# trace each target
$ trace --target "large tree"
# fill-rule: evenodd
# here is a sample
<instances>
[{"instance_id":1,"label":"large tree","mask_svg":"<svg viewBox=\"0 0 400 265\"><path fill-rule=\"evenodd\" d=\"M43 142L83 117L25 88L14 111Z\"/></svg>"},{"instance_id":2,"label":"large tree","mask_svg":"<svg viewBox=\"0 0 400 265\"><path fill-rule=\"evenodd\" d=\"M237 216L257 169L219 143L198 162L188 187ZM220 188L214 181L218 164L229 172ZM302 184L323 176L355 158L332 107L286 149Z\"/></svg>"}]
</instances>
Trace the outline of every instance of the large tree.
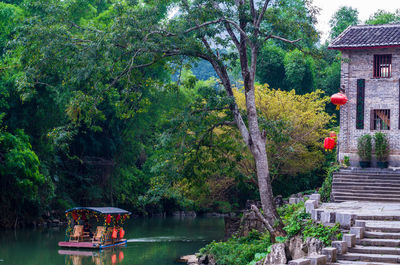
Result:
<instances>
[{"instance_id":1,"label":"large tree","mask_svg":"<svg viewBox=\"0 0 400 265\"><path fill-rule=\"evenodd\" d=\"M344 7L339 8L332 17L329 22L331 27L330 38L333 39L337 37L339 35L349 26L358 24L359 21L358 16L359 13L358 10L351 7L346 6L342 6Z\"/></svg>"},{"instance_id":2,"label":"large tree","mask_svg":"<svg viewBox=\"0 0 400 265\"><path fill-rule=\"evenodd\" d=\"M284 234L281 221L278 215L274 204L266 146L266 132L260 130L258 113L255 102L255 78L258 55L263 43L271 39L276 39L288 43L294 43L300 40L290 40L285 36L278 35L274 28L275 24L278 20L277 14L281 5L288 1L220 0L204 0L188 1L184 0L177 3L178 14L174 18L158 24L149 24L144 28L137 29L132 32L124 32L124 40L129 42L130 34L141 35L143 46L136 49L135 55L154 53L153 61L135 66L137 67L151 64L161 58L182 55L206 60L212 65L228 95L231 99L230 106L234 121L240 132L242 138L253 155L256 167L259 191L264 215L259 214L273 237ZM235 99L232 86L233 82L228 74L232 63L239 61L246 103L245 113L240 111ZM121 20L125 27L134 26L131 20L128 16L126 20ZM296 21L287 20L295 26ZM131 62L135 62L134 56Z\"/></svg>"}]
</instances>

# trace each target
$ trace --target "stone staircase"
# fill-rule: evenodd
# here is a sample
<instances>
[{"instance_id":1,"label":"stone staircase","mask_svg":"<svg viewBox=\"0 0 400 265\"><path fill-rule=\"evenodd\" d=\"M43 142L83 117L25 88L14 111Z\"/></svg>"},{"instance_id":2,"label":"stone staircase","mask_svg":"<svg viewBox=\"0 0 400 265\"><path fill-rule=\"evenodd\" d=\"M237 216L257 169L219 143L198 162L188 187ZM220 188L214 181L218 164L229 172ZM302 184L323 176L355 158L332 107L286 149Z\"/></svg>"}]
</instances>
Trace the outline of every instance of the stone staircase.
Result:
<instances>
[{"instance_id":1,"label":"stone staircase","mask_svg":"<svg viewBox=\"0 0 400 265\"><path fill-rule=\"evenodd\" d=\"M343 169L333 174L331 198L333 202L354 201L365 201L388 202L400 202L400 171L372 169L353 169L351 170Z\"/></svg>"},{"instance_id":2,"label":"stone staircase","mask_svg":"<svg viewBox=\"0 0 400 265\"><path fill-rule=\"evenodd\" d=\"M393 218L385 218L379 217L378 219L375 217L363 218L364 220L356 220L355 223L356 226L351 228L350 232L356 234L357 238L354 246L348 248L347 252L338 255L337 260L334 264L375 264L379 265L388 264L400 264L400 221L388 221Z\"/></svg>"}]
</instances>

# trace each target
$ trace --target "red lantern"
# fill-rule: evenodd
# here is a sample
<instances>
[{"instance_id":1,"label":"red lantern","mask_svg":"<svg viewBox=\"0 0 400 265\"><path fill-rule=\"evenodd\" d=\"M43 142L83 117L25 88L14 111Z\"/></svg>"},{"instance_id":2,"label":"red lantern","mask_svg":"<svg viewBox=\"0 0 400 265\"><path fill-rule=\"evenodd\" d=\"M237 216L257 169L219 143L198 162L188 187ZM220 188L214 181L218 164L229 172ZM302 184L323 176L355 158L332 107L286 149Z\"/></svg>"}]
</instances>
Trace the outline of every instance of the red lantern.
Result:
<instances>
[{"instance_id":1,"label":"red lantern","mask_svg":"<svg viewBox=\"0 0 400 265\"><path fill-rule=\"evenodd\" d=\"M121 215L119 213L116 218L117 223L121 218Z\"/></svg>"},{"instance_id":2,"label":"red lantern","mask_svg":"<svg viewBox=\"0 0 400 265\"><path fill-rule=\"evenodd\" d=\"M120 239L122 239L124 236L125 235L125 231L121 228L119 232Z\"/></svg>"},{"instance_id":3,"label":"red lantern","mask_svg":"<svg viewBox=\"0 0 400 265\"><path fill-rule=\"evenodd\" d=\"M112 234L112 238L115 239L117 238L117 231L114 227Z\"/></svg>"},{"instance_id":4,"label":"red lantern","mask_svg":"<svg viewBox=\"0 0 400 265\"><path fill-rule=\"evenodd\" d=\"M106 217L106 222L108 225L111 221L111 216L109 213Z\"/></svg>"},{"instance_id":5,"label":"red lantern","mask_svg":"<svg viewBox=\"0 0 400 265\"><path fill-rule=\"evenodd\" d=\"M78 216L76 212L72 212L72 217L76 222L78 220Z\"/></svg>"},{"instance_id":6,"label":"red lantern","mask_svg":"<svg viewBox=\"0 0 400 265\"><path fill-rule=\"evenodd\" d=\"M336 144L334 140L332 138L328 137L326 137L324 141L324 147L325 151L329 151L327 150L331 151L335 148Z\"/></svg>"},{"instance_id":7,"label":"red lantern","mask_svg":"<svg viewBox=\"0 0 400 265\"><path fill-rule=\"evenodd\" d=\"M335 109L339 110L341 106L347 103L348 99L346 95L342 93L337 93L331 96L331 102L336 105L337 105L337 108Z\"/></svg>"}]
</instances>

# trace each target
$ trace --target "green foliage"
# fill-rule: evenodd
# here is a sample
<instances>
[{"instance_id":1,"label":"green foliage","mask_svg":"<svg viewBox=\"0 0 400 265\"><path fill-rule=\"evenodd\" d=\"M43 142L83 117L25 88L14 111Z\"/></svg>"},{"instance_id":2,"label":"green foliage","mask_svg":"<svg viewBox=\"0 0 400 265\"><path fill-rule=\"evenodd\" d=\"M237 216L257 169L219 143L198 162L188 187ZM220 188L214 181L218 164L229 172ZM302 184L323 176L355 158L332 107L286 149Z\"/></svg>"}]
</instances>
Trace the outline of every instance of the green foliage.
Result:
<instances>
[{"instance_id":1,"label":"green foliage","mask_svg":"<svg viewBox=\"0 0 400 265\"><path fill-rule=\"evenodd\" d=\"M252 231L247 237L240 237L242 238L234 237L229 239L225 242L213 242L209 244L205 247L199 251L203 254L212 254L218 264L230 265L245 264L254 264L254 261L257 261L263 258L267 253L267 249L271 244L270 239L268 234L262 234L256 231Z\"/></svg>"},{"instance_id":2,"label":"green foliage","mask_svg":"<svg viewBox=\"0 0 400 265\"><path fill-rule=\"evenodd\" d=\"M283 221L285 226L284 229L286 231L289 238L297 235L301 235L304 240L309 237L317 238L323 242L326 246L330 245L332 240L338 240L342 237L339 225L339 223L332 227L326 227L321 224L315 223L310 219L310 215L305 212L304 202L298 203L300 204L287 205L279 209Z\"/></svg>"},{"instance_id":3,"label":"green foliage","mask_svg":"<svg viewBox=\"0 0 400 265\"><path fill-rule=\"evenodd\" d=\"M254 265L258 261L264 258L270 251L271 244L268 233L260 234L259 232L253 231L246 237L233 237L224 242L212 242L199 251L203 254L210 254L215 258L217 263L229 265L244 264ZM305 212L304 203L303 201L297 204L286 205L278 209L278 214L279 213L285 226L284 229L287 233L287 237L277 237L277 242L284 242L294 236L301 236L304 240L309 237L313 237L322 241L325 246L329 246L333 240L339 240L343 237L340 230L339 223L332 227L326 227L321 224L314 223L310 218L310 215Z\"/></svg>"},{"instance_id":4,"label":"green foliage","mask_svg":"<svg viewBox=\"0 0 400 265\"><path fill-rule=\"evenodd\" d=\"M376 156L378 161L385 162L389 159L388 158L390 152L390 148L388 139L387 135L381 132L377 132L373 135L374 141L374 147Z\"/></svg>"},{"instance_id":5,"label":"green foliage","mask_svg":"<svg viewBox=\"0 0 400 265\"><path fill-rule=\"evenodd\" d=\"M394 13L391 12L383 10L379 10L372 15L368 20L366 20L365 24L374 25L386 24L391 23L396 23L400 22L400 9L397 9Z\"/></svg>"},{"instance_id":6,"label":"green foliage","mask_svg":"<svg viewBox=\"0 0 400 265\"><path fill-rule=\"evenodd\" d=\"M350 165L350 160L349 156L344 156L343 164L347 167L351 166Z\"/></svg>"},{"instance_id":7,"label":"green foliage","mask_svg":"<svg viewBox=\"0 0 400 265\"><path fill-rule=\"evenodd\" d=\"M8 227L21 217L33 219L38 217L41 213L41 210L46 207L53 194L53 186L48 177L41 174L39 170L40 163L38 158L29 142L29 138L22 130L18 130L13 134L2 130L0 133L0 155L1 159L0 166L0 182L1 186L0 205L1 212L8 214L0 216L0 225Z\"/></svg>"},{"instance_id":8,"label":"green foliage","mask_svg":"<svg viewBox=\"0 0 400 265\"><path fill-rule=\"evenodd\" d=\"M359 20L358 17L359 13L358 10L351 7L345 6L343 6L336 11L329 22L331 27L330 37L332 40L341 34L347 27L358 24Z\"/></svg>"},{"instance_id":9,"label":"green foliage","mask_svg":"<svg viewBox=\"0 0 400 265\"><path fill-rule=\"evenodd\" d=\"M290 52L286 53L284 60L284 65L286 76L285 80L289 87L294 90L299 94L303 94L313 92L315 88L315 81L314 72L315 74L314 66L314 62L312 58L308 56L306 56L300 51L296 49Z\"/></svg>"},{"instance_id":10,"label":"green foliage","mask_svg":"<svg viewBox=\"0 0 400 265\"><path fill-rule=\"evenodd\" d=\"M340 228L340 224L338 223L331 227L324 226L323 224L318 223L317 225L315 222L314 224L312 220L308 220L304 226L302 233L304 239L307 238L311 237L316 238L320 240L324 243L325 246L330 246L332 242L333 241L342 239L342 234Z\"/></svg>"},{"instance_id":11,"label":"green foliage","mask_svg":"<svg viewBox=\"0 0 400 265\"><path fill-rule=\"evenodd\" d=\"M326 176L326 177L321 187L318 192L321 196L321 201L324 202L329 202L330 200L331 193L332 187L333 172L339 171L340 167L339 165L333 165L327 169Z\"/></svg>"},{"instance_id":12,"label":"green foliage","mask_svg":"<svg viewBox=\"0 0 400 265\"><path fill-rule=\"evenodd\" d=\"M362 162L363 161L371 161L372 145L372 139L371 135L367 134L363 134L365 135L361 135L358 139L357 152Z\"/></svg>"}]
</instances>

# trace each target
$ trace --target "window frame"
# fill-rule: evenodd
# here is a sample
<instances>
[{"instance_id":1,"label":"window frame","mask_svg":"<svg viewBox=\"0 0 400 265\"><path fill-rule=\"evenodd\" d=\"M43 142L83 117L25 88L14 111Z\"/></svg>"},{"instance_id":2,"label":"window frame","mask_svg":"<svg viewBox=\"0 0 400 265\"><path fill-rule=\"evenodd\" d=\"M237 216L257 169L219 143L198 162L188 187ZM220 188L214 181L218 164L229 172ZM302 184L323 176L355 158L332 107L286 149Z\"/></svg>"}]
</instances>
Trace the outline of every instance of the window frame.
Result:
<instances>
[{"instance_id":1,"label":"window frame","mask_svg":"<svg viewBox=\"0 0 400 265\"><path fill-rule=\"evenodd\" d=\"M373 63L373 78L379 78L377 79L384 78L391 78L392 76L392 54L374 54ZM381 70L388 68L387 69L387 74Z\"/></svg>"},{"instance_id":2,"label":"window frame","mask_svg":"<svg viewBox=\"0 0 400 265\"><path fill-rule=\"evenodd\" d=\"M392 126L390 121L391 121L390 113L390 109L371 109L370 126L370 130L373 131L390 131ZM387 115L388 117L388 122L386 122L376 113L379 111L381 111L385 113L382 115ZM378 120L381 125L381 128L377 128ZM386 123L387 127L388 128L382 128L384 123Z\"/></svg>"}]
</instances>

